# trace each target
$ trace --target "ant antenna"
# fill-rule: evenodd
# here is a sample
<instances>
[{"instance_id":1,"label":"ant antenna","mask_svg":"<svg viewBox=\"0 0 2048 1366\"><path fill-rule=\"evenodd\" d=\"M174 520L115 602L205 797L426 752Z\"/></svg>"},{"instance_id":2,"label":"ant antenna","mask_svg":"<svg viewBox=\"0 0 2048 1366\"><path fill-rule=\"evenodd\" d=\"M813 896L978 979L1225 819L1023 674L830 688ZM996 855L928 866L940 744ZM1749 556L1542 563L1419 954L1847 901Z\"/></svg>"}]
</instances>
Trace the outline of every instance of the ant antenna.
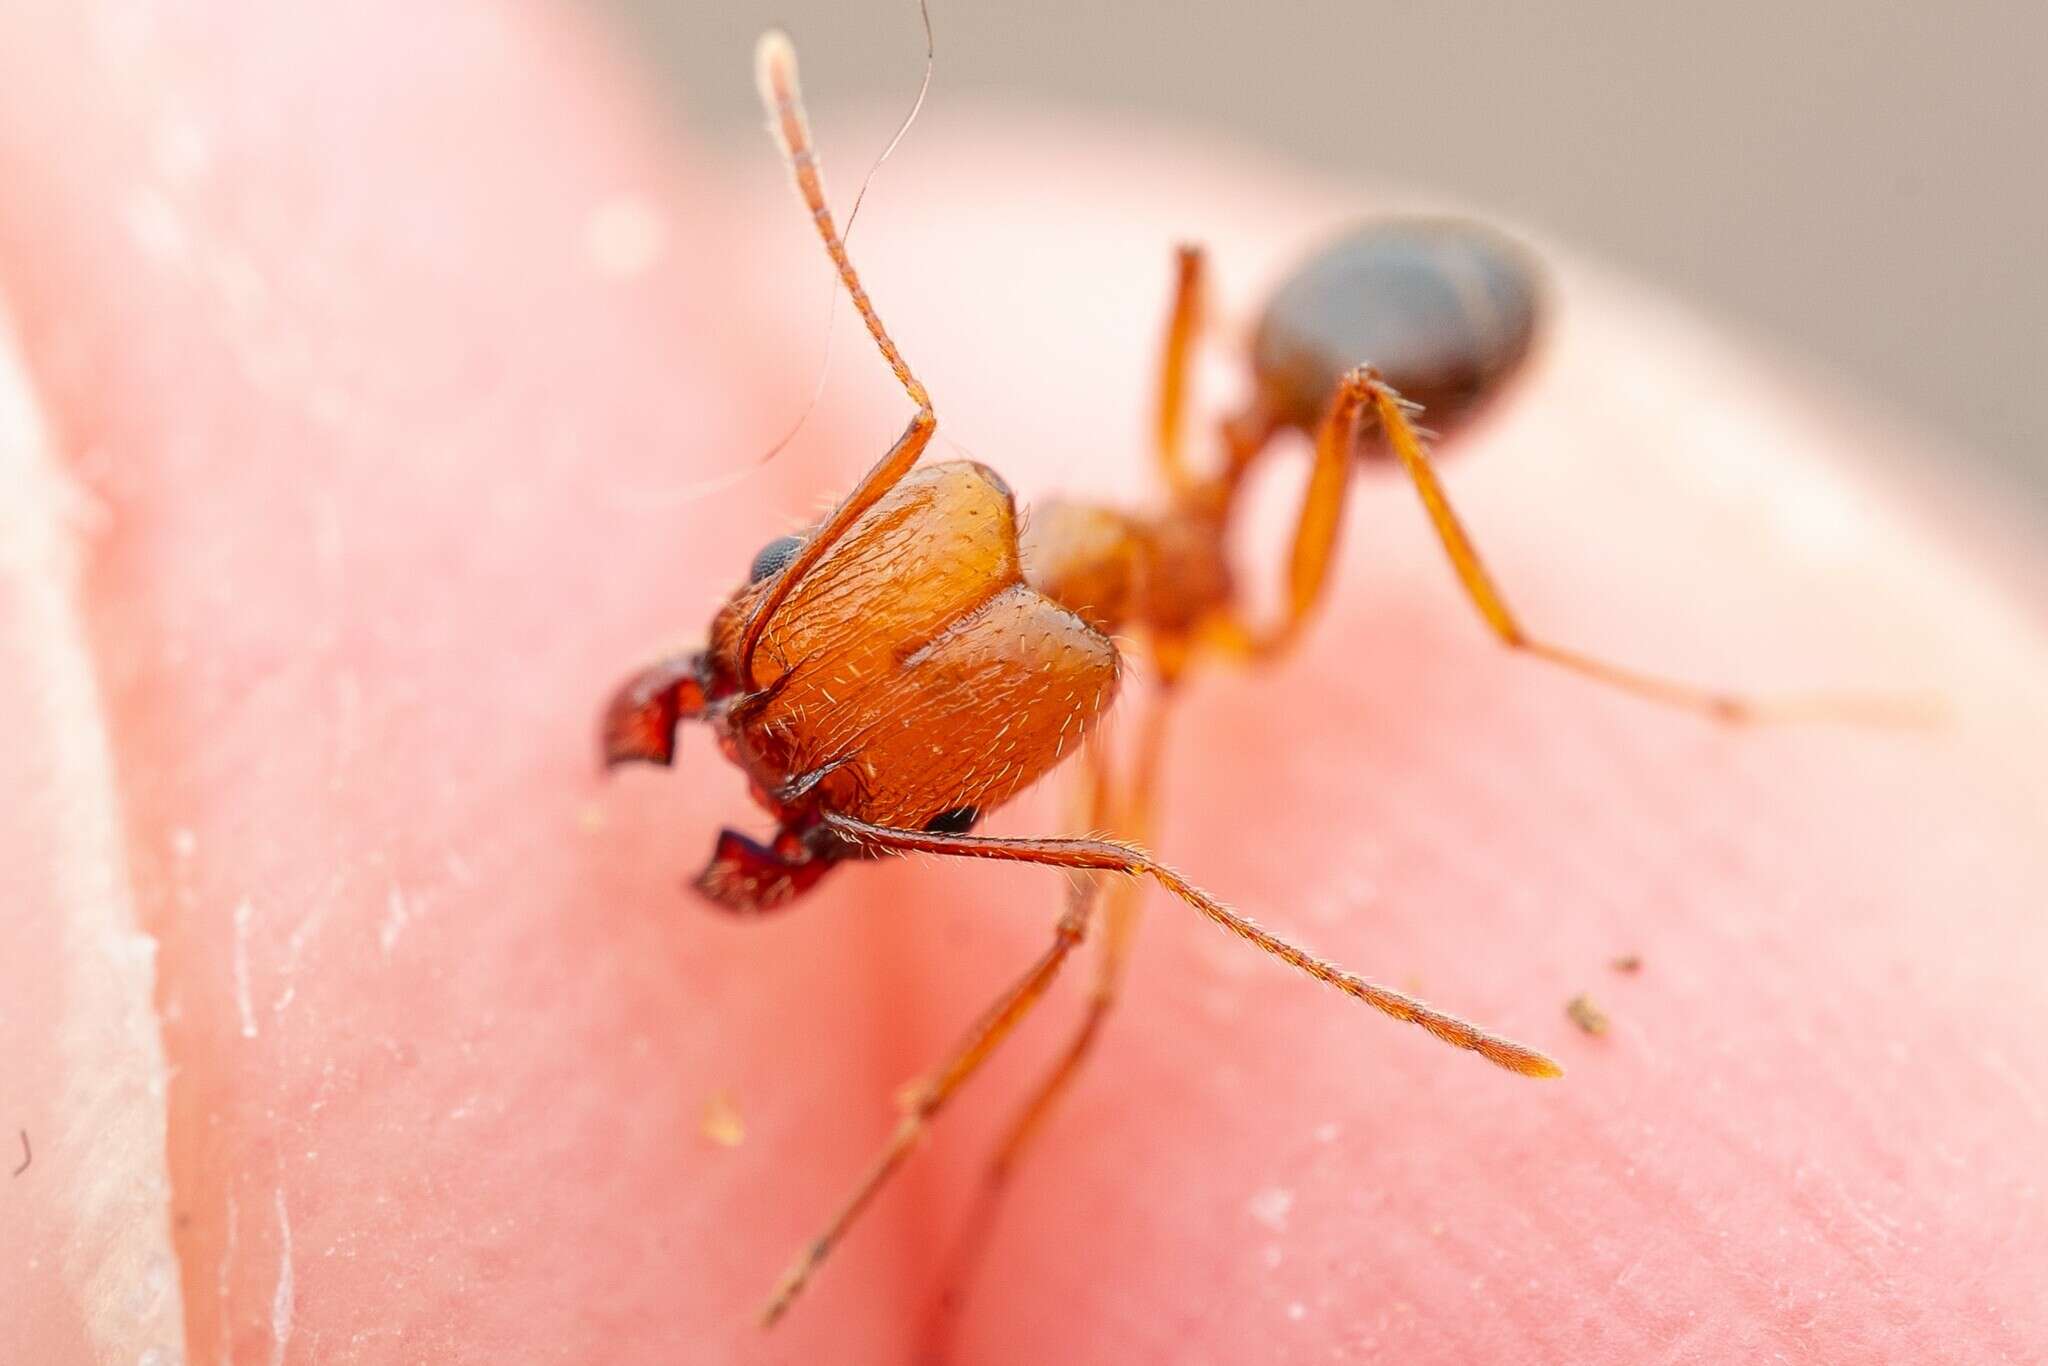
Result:
<instances>
[{"instance_id":1,"label":"ant antenna","mask_svg":"<svg viewBox=\"0 0 2048 1366\"><path fill-rule=\"evenodd\" d=\"M842 237L834 223L824 192L816 155L800 93L795 52L786 34L772 29L760 38L756 51L757 86L765 109L770 113L770 129L781 145L799 194L810 211L818 233L852 301L883 356L913 402L928 413L932 407L927 390L913 374L881 322L851 262Z\"/></svg>"},{"instance_id":2,"label":"ant antenna","mask_svg":"<svg viewBox=\"0 0 2048 1366\"><path fill-rule=\"evenodd\" d=\"M919 0L920 14L926 40L926 61L919 88L910 108L896 129L891 139L867 170L849 213L842 236L849 237L869 187L876 173L894 152L920 113L929 91L935 63L935 39L927 0Z\"/></svg>"},{"instance_id":3,"label":"ant antenna","mask_svg":"<svg viewBox=\"0 0 2048 1366\"><path fill-rule=\"evenodd\" d=\"M919 88L912 104L885 147L870 165L858 189L841 233L842 240L849 238L875 175L894 152L919 115L929 91L935 64L935 39L927 0L919 0L920 15L926 40L926 61ZM812 390L793 423L744 474L768 464L781 453L806 425L821 398L829 376L835 341L834 333L839 292L835 285L830 295L825 332L825 344Z\"/></svg>"},{"instance_id":4,"label":"ant antenna","mask_svg":"<svg viewBox=\"0 0 2048 1366\"><path fill-rule=\"evenodd\" d=\"M833 353L839 291L836 282L829 296L824 345L812 390L790 427L755 460L744 466L655 495L652 500L642 495L633 500L640 505L655 500L666 506L680 506L731 488L767 466L788 447L812 416L828 381ZM876 174L895 151L920 114L930 89L935 66L935 38L928 0L919 0L919 11L926 42L925 64L917 94L892 136L865 173L839 236L842 244L849 237ZM778 37L787 52L788 39L777 31L764 37L757 51L757 82L773 116L772 128L794 170L795 158L779 124L781 113L772 100L765 82L764 53L770 36ZM808 129L796 84L793 52L787 61L790 91L807 161L815 168L815 153L810 149Z\"/></svg>"}]
</instances>

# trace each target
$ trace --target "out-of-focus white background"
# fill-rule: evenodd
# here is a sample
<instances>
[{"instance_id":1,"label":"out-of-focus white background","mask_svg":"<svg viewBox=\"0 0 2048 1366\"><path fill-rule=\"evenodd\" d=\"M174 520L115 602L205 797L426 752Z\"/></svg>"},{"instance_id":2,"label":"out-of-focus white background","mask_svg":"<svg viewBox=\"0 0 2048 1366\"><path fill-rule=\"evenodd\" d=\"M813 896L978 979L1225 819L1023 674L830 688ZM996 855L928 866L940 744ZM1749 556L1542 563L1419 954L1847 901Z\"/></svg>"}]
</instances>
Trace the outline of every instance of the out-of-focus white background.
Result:
<instances>
[{"instance_id":1,"label":"out-of-focus white background","mask_svg":"<svg viewBox=\"0 0 2048 1366\"><path fill-rule=\"evenodd\" d=\"M1985 459L1977 474L2048 509L2048 194L2042 171L2048 140L2048 7L2037 0L1966 0L1936 7L1871 0L1729 0L1693 7L1609 0L1514 6L1463 0L1298 0L1294 3L1183 4L1178 0L1046 0L1004 4L932 0L938 52L929 118L952 100L1008 100L1143 117L1246 144L1321 170L1447 192L1600 254L1792 356L1804 358ZM914 0L605 0L622 43L658 69L695 126L716 133L756 129L751 42L768 25L789 27L805 54L806 91L818 120L906 107L923 70L924 38Z\"/></svg>"}]
</instances>

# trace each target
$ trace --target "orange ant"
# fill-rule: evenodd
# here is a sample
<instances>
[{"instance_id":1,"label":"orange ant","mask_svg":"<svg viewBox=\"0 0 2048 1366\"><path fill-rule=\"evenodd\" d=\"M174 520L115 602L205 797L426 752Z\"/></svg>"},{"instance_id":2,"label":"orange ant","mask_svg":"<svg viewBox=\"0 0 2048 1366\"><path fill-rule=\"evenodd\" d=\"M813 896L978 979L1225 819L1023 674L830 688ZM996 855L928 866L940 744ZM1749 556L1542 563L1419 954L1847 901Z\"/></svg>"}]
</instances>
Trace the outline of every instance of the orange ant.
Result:
<instances>
[{"instance_id":1,"label":"orange ant","mask_svg":"<svg viewBox=\"0 0 2048 1366\"><path fill-rule=\"evenodd\" d=\"M916 410L903 434L834 509L806 532L770 541L711 625L707 650L654 663L621 686L603 717L604 760L672 764L678 722L705 721L778 827L767 845L725 829L695 886L727 911L752 915L783 907L840 862L906 852L1042 864L1078 873L1051 946L965 1033L949 1056L910 1090L893 1134L853 1192L776 1287L763 1318L772 1324L917 1142L936 1113L1038 1002L1101 910L1107 933L1087 1012L1065 1052L1018 1113L990 1171L998 1184L1085 1057L1115 997L1134 922L1136 878L1148 877L1227 931L1370 1006L1525 1077L1559 1076L1553 1059L1324 961L1235 911L1144 850L1166 698L1199 658L1266 661L1294 641L1326 587L1352 468L1376 434L1414 484L1467 595L1501 642L1602 682L1727 721L1764 715L1757 703L1621 669L1529 636L1504 602L1439 485L1404 393L1424 398L1441 426L1463 419L1498 390L1528 350L1539 306L1534 268L1511 244L1472 224L1425 220L1367 226L1315 255L1278 290L1253 342L1254 399L1222 428L1219 469L1198 475L1182 459L1183 402L1202 289L1203 255L1182 248L1156 410L1156 443L1171 497L1152 515L1063 502L1042 507L1021 537L1011 490L991 468L969 461L918 463L937 427L933 406L865 294L825 198L787 37L770 31L757 47L758 88L796 185L855 308ZM1311 431L1315 454L1293 540L1284 612L1274 625L1253 624L1241 612L1225 553L1226 532L1249 468L1281 431ZM1076 751L1088 754L1090 826L1123 838L1018 838L973 834L978 822ZM1092 731L1116 694L1122 662L1111 633L1140 636L1162 684L1122 783Z\"/></svg>"}]
</instances>

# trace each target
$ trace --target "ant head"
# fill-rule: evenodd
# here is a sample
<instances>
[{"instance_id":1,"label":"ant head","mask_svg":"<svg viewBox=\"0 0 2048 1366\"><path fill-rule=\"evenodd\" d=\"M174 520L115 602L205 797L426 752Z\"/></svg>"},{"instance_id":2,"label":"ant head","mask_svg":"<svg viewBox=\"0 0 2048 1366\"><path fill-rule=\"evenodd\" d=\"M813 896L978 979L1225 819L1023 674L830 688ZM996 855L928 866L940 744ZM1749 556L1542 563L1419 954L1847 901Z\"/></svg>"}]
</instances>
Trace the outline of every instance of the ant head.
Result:
<instances>
[{"instance_id":1,"label":"ant head","mask_svg":"<svg viewBox=\"0 0 2048 1366\"><path fill-rule=\"evenodd\" d=\"M757 585L784 568L795 556L807 538L798 534L787 534L769 541L757 553L751 563L748 574L748 586Z\"/></svg>"},{"instance_id":2,"label":"ant head","mask_svg":"<svg viewBox=\"0 0 2048 1366\"><path fill-rule=\"evenodd\" d=\"M829 809L893 827L919 829L956 808L994 809L1057 762L1113 696L1120 669L1114 643L1024 581L1017 537L1018 516L1011 490L993 471L970 461L943 461L913 467L820 555L814 555L823 531L808 532L797 547L771 542L758 559L767 576L740 589L713 622L703 675L711 720L772 814L801 828L808 813ZM772 605L750 663L743 649L747 628L761 608Z\"/></svg>"},{"instance_id":3,"label":"ant head","mask_svg":"<svg viewBox=\"0 0 2048 1366\"><path fill-rule=\"evenodd\" d=\"M648 762L666 766L673 762L676 726L684 720L703 719L708 705L736 691L729 662L712 650L673 655L637 672L618 687L602 715L601 752L607 767L629 762ZM771 540L754 556L745 579L721 610L712 630L715 638L720 635L719 623L739 621L769 579L786 567L807 540L803 534L789 534Z\"/></svg>"}]
</instances>

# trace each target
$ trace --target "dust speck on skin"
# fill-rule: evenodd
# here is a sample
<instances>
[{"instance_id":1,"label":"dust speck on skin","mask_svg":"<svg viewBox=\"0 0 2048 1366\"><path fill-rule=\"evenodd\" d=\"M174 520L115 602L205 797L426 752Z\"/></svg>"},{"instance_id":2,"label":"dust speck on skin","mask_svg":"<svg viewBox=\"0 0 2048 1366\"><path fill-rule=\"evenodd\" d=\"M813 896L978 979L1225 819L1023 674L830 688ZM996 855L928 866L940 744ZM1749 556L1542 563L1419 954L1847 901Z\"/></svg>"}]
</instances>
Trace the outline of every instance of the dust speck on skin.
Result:
<instances>
[{"instance_id":1,"label":"dust speck on skin","mask_svg":"<svg viewBox=\"0 0 2048 1366\"><path fill-rule=\"evenodd\" d=\"M248 953L248 932L253 916L253 906L246 897L238 902L233 913L234 936L231 967L241 1035L247 1040L258 1037L258 1029L253 1010Z\"/></svg>"},{"instance_id":2,"label":"dust speck on skin","mask_svg":"<svg viewBox=\"0 0 2048 1366\"><path fill-rule=\"evenodd\" d=\"M1333 1121L1320 1124L1312 1132L1312 1136L1317 1142L1325 1144L1332 1143L1340 1136L1341 1126Z\"/></svg>"},{"instance_id":3,"label":"dust speck on skin","mask_svg":"<svg viewBox=\"0 0 2048 1366\"><path fill-rule=\"evenodd\" d=\"M732 1148L739 1146L744 1140L745 1134L744 1122L730 1094L721 1090L708 1097L704 1104L700 1128L705 1137L721 1147Z\"/></svg>"},{"instance_id":4,"label":"dust speck on skin","mask_svg":"<svg viewBox=\"0 0 2048 1366\"><path fill-rule=\"evenodd\" d=\"M190 859L196 851L196 837L190 829L182 827L172 829L169 839L170 848L174 856L181 860Z\"/></svg>"},{"instance_id":5,"label":"dust speck on skin","mask_svg":"<svg viewBox=\"0 0 2048 1366\"><path fill-rule=\"evenodd\" d=\"M1288 1304L1286 1308L1286 1315L1289 1320L1297 1322L1301 1321L1306 1317L1307 1309L1304 1303L1296 1301Z\"/></svg>"},{"instance_id":6,"label":"dust speck on skin","mask_svg":"<svg viewBox=\"0 0 2048 1366\"><path fill-rule=\"evenodd\" d=\"M1581 993L1567 1002L1565 1009L1568 1016L1582 1031L1590 1035L1602 1035L1608 1032L1610 1025L1609 1017L1592 999L1589 994Z\"/></svg>"},{"instance_id":7,"label":"dust speck on skin","mask_svg":"<svg viewBox=\"0 0 2048 1366\"><path fill-rule=\"evenodd\" d=\"M596 274L613 279L630 279L645 273L661 259L666 247L667 225L661 213L647 201L631 193L622 193L594 207L585 220L582 245L585 262Z\"/></svg>"},{"instance_id":8,"label":"dust speck on skin","mask_svg":"<svg viewBox=\"0 0 2048 1366\"><path fill-rule=\"evenodd\" d=\"M1269 1187L1255 1194L1247 1203L1247 1211L1255 1220L1276 1232L1285 1231L1296 1198L1292 1191L1278 1187Z\"/></svg>"}]
</instances>

